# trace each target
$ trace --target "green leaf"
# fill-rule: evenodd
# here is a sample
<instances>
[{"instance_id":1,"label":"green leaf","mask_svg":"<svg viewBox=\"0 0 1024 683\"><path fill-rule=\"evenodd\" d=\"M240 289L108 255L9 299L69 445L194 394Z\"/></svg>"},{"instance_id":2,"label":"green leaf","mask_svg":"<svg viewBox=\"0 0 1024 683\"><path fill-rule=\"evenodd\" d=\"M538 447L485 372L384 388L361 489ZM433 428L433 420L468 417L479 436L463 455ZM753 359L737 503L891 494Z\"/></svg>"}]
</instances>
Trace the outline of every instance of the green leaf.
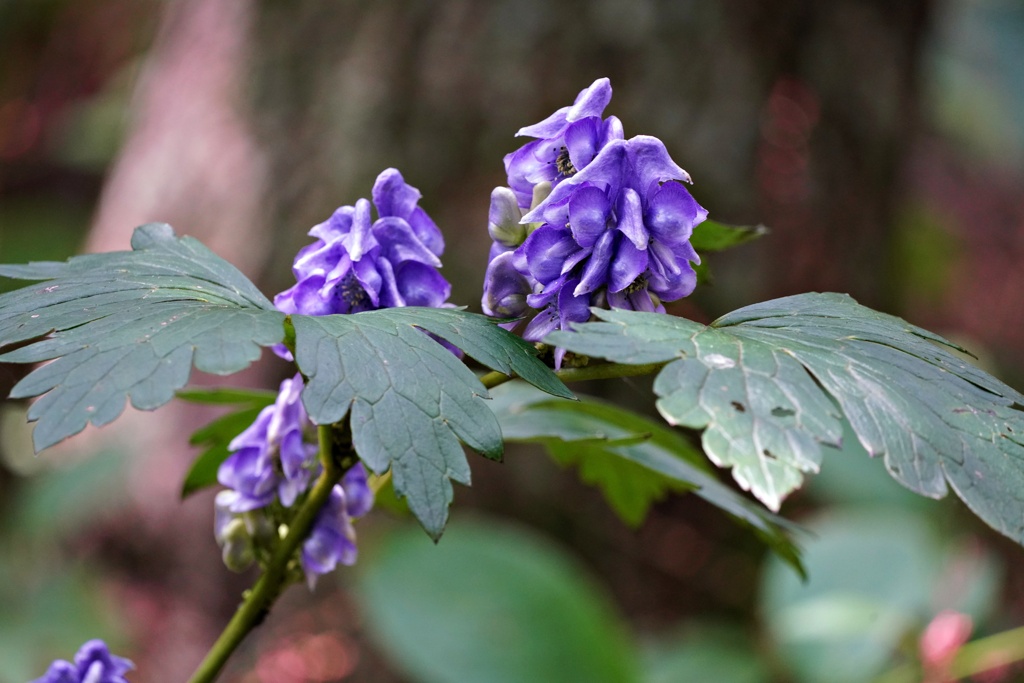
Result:
<instances>
[{"instance_id":1,"label":"green leaf","mask_svg":"<svg viewBox=\"0 0 1024 683\"><path fill-rule=\"evenodd\" d=\"M455 345L488 367L506 373L513 373L558 396L572 396L559 379L536 358L533 346L501 329L485 317L453 309L403 308L333 316L291 316L296 336L296 361L308 381L302 400L311 419L318 424L335 424L349 414L354 446L362 461L377 475L391 469L396 493L407 498L411 510L435 540L442 534L453 494L451 480L469 485L470 469L458 441L490 458L500 459L503 447L500 427L483 400L489 395L477 378L455 355L423 332L428 331Z\"/></svg>"},{"instance_id":2,"label":"green leaf","mask_svg":"<svg viewBox=\"0 0 1024 683\"><path fill-rule=\"evenodd\" d=\"M264 406L272 404L276 399L277 393L270 390L227 387L190 387L176 392L176 397L186 401L199 404L216 405L239 405Z\"/></svg>"},{"instance_id":3,"label":"green leaf","mask_svg":"<svg viewBox=\"0 0 1024 683\"><path fill-rule=\"evenodd\" d=\"M594 311L604 322L581 325L573 332L554 332L546 341L579 353L627 363L670 361L655 381L659 410L670 423L703 429L703 447L715 464L733 467L734 477L770 507L777 508L784 495L801 484L803 471L817 471L822 445L839 446L844 414L868 454L884 457L888 472L904 486L923 495L939 499L950 485L972 510L997 530L1024 544L1024 396L945 350L958 347L938 336L895 317L862 307L845 294L804 294L750 306L730 314L707 327L678 318L625 311Z\"/></svg>"},{"instance_id":4,"label":"green leaf","mask_svg":"<svg viewBox=\"0 0 1024 683\"><path fill-rule=\"evenodd\" d=\"M275 397L271 396L267 404L252 406L223 415L192 434L189 440L190 445L201 446L205 449L193 463L183 482L181 497L184 498L201 489L217 483L217 473L220 466L230 455L228 447L231 441L254 422L264 407L273 403Z\"/></svg>"},{"instance_id":5,"label":"green leaf","mask_svg":"<svg viewBox=\"0 0 1024 683\"><path fill-rule=\"evenodd\" d=\"M772 514L721 483L710 473L704 457L675 431L628 410L588 397L576 402L552 399L521 383L513 382L494 389L492 407L498 417L506 441L539 442L559 461L578 464L582 480L599 487L613 507L627 523L640 524L651 505L669 492L689 490L755 530L779 556L801 572L799 552L789 535L796 528L788 521Z\"/></svg>"},{"instance_id":6,"label":"green leaf","mask_svg":"<svg viewBox=\"0 0 1024 683\"><path fill-rule=\"evenodd\" d=\"M240 371L260 356L261 348L282 341L284 316L236 269L190 237L178 238L166 224L149 224L136 229L132 239L133 251L77 256L64 263L49 262L0 267L0 276L49 281L0 295L0 349L8 348L0 362L29 363L53 360L35 370L15 386L10 396L20 398L44 395L29 410L29 421L38 421L33 437L37 452L82 430L89 423L99 426L113 421L122 411L127 397L135 408L152 410L166 403L186 384L193 364L202 371L224 375Z\"/></svg>"},{"instance_id":7,"label":"green leaf","mask_svg":"<svg viewBox=\"0 0 1024 683\"><path fill-rule=\"evenodd\" d=\"M749 242L768 234L769 230L764 225L750 226L735 226L723 224L712 220L706 220L696 226L690 239L690 243L698 253L707 252L717 252Z\"/></svg>"},{"instance_id":8,"label":"green leaf","mask_svg":"<svg viewBox=\"0 0 1024 683\"><path fill-rule=\"evenodd\" d=\"M570 680L592 683L633 683L639 680L637 656L620 616L616 614L607 595L595 584L584 568L558 547L528 531L491 520L469 523L459 520L436 548L419 535L407 531L392 535L360 559L357 592L371 637L412 680L433 683L562 683Z\"/></svg>"}]
</instances>

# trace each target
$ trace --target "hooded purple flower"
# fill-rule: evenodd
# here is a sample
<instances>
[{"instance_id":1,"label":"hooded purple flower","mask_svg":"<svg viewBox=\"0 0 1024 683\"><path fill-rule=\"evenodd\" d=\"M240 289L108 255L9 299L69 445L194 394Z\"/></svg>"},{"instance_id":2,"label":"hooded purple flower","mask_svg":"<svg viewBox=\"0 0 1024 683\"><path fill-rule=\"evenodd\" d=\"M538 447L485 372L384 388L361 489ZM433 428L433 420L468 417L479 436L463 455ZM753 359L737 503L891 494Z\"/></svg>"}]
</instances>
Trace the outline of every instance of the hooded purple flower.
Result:
<instances>
[{"instance_id":1,"label":"hooded purple flower","mask_svg":"<svg viewBox=\"0 0 1024 683\"><path fill-rule=\"evenodd\" d=\"M689 240L694 227L708 215L681 183L690 181L689 175L670 158L664 144L656 138L640 135L625 141L617 118L599 119L612 94L607 79L601 79L582 92L572 107L563 108L539 124L522 129L519 134L541 138L504 158L511 189L499 188L493 192L488 230L494 240L484 284L483 309L490 315L522 317L531 309L538 311L523 332L524 339L540 341L553 331L589 319L591 305L664 313L663 301L672 301L691 294L697 280L692 264L700 261ZM508 225L518 212L524 232ZM555 350L555 365L560 366L565 351ZM513 195L516 206L509 207Z\"/></svg>"},{"instance_id":2,"label":"hooded purple flower","mask_svg":"<svg viewBox=\"0 0 1024 683\"><path fill-rule=\"evenodd\" d=\"M318 575L330 572L339 564L350 566L356 562L357 554L352 519L365 515L373 506L373 494L369 487L365 468L360 463L346 473L341 483L335 486L328 501L319 513L309 537L302 546L301 562L306 574L309 587L313 588Z\"/></svg>"},{"instance_id":3,"label":"hooded purple flower","mask_svg":"<svg viewBox=\"0 0 1024 683\"><path fill-rule=\"evenodd\" d=\"M235 438L229 445L232 455L222 463L218 471L218 481L239 494L230 504L231 512L242 512L266 506L277 497L285 507L290 507L301 492L305 491L319 467L317 459L317 445L306 437L313 430L300 399L303 386L301 375L282 381L278 396L274 404L263 409L253 424Z\"/></svg>"},{"instance_id":4,"label":"hooded purple flower","mask_svg":"<svg viewBox=\"0 0 1024 683\"><path fill-rule=\"evenodd\" d=\"M534 186L546 180L554 186L587 166L601 149L611 141L624 138L621 122L614 116L602 120L601 115L613 95L608 78L597 79L590 87L580 92L572 106L561 108L541 122L520 129L516 135L538 138L503 158L510 188L515 192L520 208L530 208Z\"/></svg>"},{"instance_id":5,"label":"hooded purple flower","mask_svg":"<svg viewBox=\"0 0 1024 683\"><path fill-rule=\"evenodd\" d=\"M76 654L73 663L62 660L58 660L52 663L45 675L30 683L129 683L123 674L134 668L133 663L126 659L112 655L102 640L90 640L83 645Z\"/></svg>"},{"instance_id":6,"label":"hooded purple flower","mask_svg":"<svg viewBox=\"0 0 1024 683\"><path fill-rule=\"evenodd\" d=\"M378 176L372 191L373 202L379 218L372 220L370 201L359 199L354 206L341 206L328 220L314 227L309 234L318 240L301 250L292 268L298 284L276 296L273 303L283 312L316 315L351 313L400 306L441 306L450 295L450 285L437 271L441 264L439 257L443 250L443 240L437 227L418 204L420 192L407 184L396 169L387 169Z\"/></svg>"},{"instance_id":7,"label":"hooded purple flower","mask_svg":"<svg viewBox=\"0 0 1024 683\"><path fill-rule=\"evenodd\" d=\"M663 312L660 301L672 301L691 294L697 281L691 262L700 262L689 241L693 228L708 216L681 183L690 181L688 174L671 160L661 140L648 136L637 136L628 140L614 141L604 148L587 168L556 186L545 200L522 218L524 222L542 222L522 246L528 272L547 290L560 288L572 279L574 298L604 290L610 307Z\"/></svg>"},{"instance_id":8,"label":"hooded purple flower","mask_svg":"<svg viewBox=\"0 0 1024 683\"><path fill-rule=\"evenodd\" d=\"M278 500L285 509L291 507L299 496L306 492L314 477L319 476L322 467L317 457L319 448L312 440L314 426L308 417L300 400L303 386L301 374L282 382L275 404L264 408L252 425L236 437L229 445L232 455L219 467L218 480L230 489L218 493L215 503L214 535L222 550L225 566L240 572L256 561L261 547L265 552L275 540L274 530L289 519L283 509L271 504ZM373 493L369 487L366 472L361 463L357 463L334 489L328 503L318 516L308 539L304 542L301 561L311 588L315 582L315 576L330 571L338 564L352 565L356 558L355 535L351 520L367 513L373 505Z\"/></svg>"}]
</instances>

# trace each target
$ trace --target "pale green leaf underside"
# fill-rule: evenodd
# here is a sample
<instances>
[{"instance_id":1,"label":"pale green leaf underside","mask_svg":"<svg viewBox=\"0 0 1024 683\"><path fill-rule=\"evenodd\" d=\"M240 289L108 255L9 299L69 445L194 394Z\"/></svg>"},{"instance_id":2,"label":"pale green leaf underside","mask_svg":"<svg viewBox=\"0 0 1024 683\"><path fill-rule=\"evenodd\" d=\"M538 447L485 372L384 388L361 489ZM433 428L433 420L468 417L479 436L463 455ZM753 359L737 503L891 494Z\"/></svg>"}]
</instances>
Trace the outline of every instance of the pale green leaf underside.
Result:
<instances>
[{"instance_id":1,"label":"pale green leaf underside","mask_svg":"<svg viewBox=\"0 0 1024 683\"><path fill-rule=\"evenodd\" d=\"M473 373L447 349L422 332L423 328L458 345L488 367L529 378L539 387L561 396L572 396L560 381L536 358L530 345L505 332L483 317L451 309L404 308L375 311L346 316L292 316L296 334L296 361L308 381L302 401L313 421L322 424L336 423L350 413L354 445L364 463L378 475L391 468L396 493L404 497L431 537L441 536L453 495L451 480L469 485L471 472L459 441L490 458L500 459L503 447L501 431L494 416L483 400L489 394Z\"/></svg>"},{"instance_id":2,"label":"pale green leaf underside","mask_svg":"<svg viewBox=\"0 0 1024 683\"><path fill-rule=\"evenodd\" d=\"M149 224L138 229L131 240L134 251L77 256L64 263L36 263L20 266L0 266L0 276L44 281L0 296L0 347L21 346L0 356L0 362L30 363L52 360L27 376L12 389L12 398L45 395L32 405L28 418L38 422L33 434L37 451L79 432L89 423L99 426L110 422L122 412L127 397L136 408L152 410L172 399L176 390L186 385L193 364L202 371L224 375L239 371L259 357L262 346L278 343L284 338L283 316L240 272L192 238L176 238L169 225Z\"/></svg>"},{"instance_id":3,"label":"pale green leaf underside","mask_svg":"<svg viewBox=\"0 0 1024 683\"><path fill-rule=\"evenodd\" d=\"M577 464L585 481L599 486L620 514L636 511L639 516L625 521L640 523L652 503L659 499L670 489L692 490L695 494L753 528L787 561L800 570L798 553L789 536L792 525L722 484L710 473L704 457L678 433L626 409L591 398L575 401L553 399L521 383L509 383L493 390L492 408L497 416L506 441L540 442L557 457L570 455L570 462Z\"/></svg>"},{"instance_id":4,"label":"pale green leaf underside","mask_svg":"<svg viewBox=\"0 0 1024 683\"><path fill-rule=\"evenodd\" d=\"M841 434L840 411L849 420L861 444L873 455L883 455L889 473L907 488L932 498L943 497L949 485L985 522L1019 542L1024 542L1024 412L1024 396L941 348L953 345L938 336L893 317L862 307L847 295L804 294L746 307L705 326L673 317L622 311L594 311L604 322L580 325L574 333L553 333L548 341L579 353L626 363L670 362L657 378L658 408L669 422L704 430L703 445L714 462L732 467L736 478L769 506L777 507L784 495L801 484L802 472L816 471L824 445L837 445Z\"/></svg>"}]
</instances>

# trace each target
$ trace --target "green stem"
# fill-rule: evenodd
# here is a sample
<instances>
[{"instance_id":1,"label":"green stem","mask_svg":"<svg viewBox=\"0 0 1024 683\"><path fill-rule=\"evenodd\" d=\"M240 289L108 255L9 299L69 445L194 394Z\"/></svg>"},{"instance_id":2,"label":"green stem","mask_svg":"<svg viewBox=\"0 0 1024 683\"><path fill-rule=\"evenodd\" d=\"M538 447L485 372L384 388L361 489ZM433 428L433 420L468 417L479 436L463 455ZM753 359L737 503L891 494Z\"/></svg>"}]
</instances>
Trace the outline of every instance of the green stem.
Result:
<instances>
[{"instance_id":1,"label":"green stem","mask_svg":"<svg viewBox=\"0 0 1024 683\"><path fill-rule=\"evenodd\" d=\"M606 363L583 367L562 369L555 372L558 377L565 382L570 382L646 375L660 370L666 363L662 362L638 365L628 365L612 363ZM482 376L480 381L487 388L493 388L518 377L514 375L507 375L497 371L493 371Z\"/></svg>"},{"instance_id":2,"label":"green stem","mask_svg":"<svg viewBox=\"0 0 1024 683\"><path fill-rule=\"evenodd\" d=\"M1024 660L1024 627L1019 627L967 643L960 648L952 662L943 674L950 680L960 680L989 670L998 666L1010 664ZM913 683L920 680L921 672L920 664L910 663L894 668L879 678L874 683Z\"/></svg>"},{"instance_id":3,"label":"green stem","mask_svg":"<svg viewBox=\"0 0 1024 683\"><path fill-rule=\"evenodd\" d=\"M289 525L287 533L275 549L269 564L252 589L244 594L243 601L234 615L193 675L189 683L209 683L214 681L230 656L249 632L261 623L284 588L290 564L301 543L308 535L320 510L327 501L334 486L340 481L346 470L354 464L354 454L350 444L339 444L343 460L339 461L332 450L336 439L331 425L320 425L318 429L320 455L323 471L308 496Z\"/></svg>"}]
</instances>

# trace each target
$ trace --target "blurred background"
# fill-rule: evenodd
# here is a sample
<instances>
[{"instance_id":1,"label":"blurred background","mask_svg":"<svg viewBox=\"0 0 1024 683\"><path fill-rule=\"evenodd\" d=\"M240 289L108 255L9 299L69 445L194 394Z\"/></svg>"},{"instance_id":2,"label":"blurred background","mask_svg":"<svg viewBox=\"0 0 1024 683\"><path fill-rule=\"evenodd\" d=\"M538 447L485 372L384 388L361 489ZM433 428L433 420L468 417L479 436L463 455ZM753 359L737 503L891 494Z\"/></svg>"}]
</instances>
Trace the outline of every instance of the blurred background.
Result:
<instances>
[{"instance_id":1,"label":"blurred background","mask_svg":"<svg viewBox=\"0 0 1024 683\"><path fill-rule=\"evenodd\" d=\"M520 146L513 133L565 105L597 77L610 76L615 94L607 113L621 117L628 135L656 134L696 180L692 192L719 222L769 225L768 238L709 259L715 280L669 311L705 322L744 304L806 291L842 291L971 347L983 366L1019 388L1024 383L1024 5L1017 0L782 0L778 2L669 0L360 2L297 0L0 0L0 261L14 263L126 248L133 227L166 220L238 266L270 295L289 286L292 253L310 241L305 232L339 206L365 196L382 168L399 167L447 238L444 273L454 286L453 301L477 311L486 255L488 192L504 182L501 156ZM952 609L977 638L1024 624L1024 550L979 523L957 500L920 500L887 479L882 464L854 451L826 459L821 475L782 509L815 533L805 538L808 584L769 555L753 535L692 496L669 496L635 529L620 521L597 492L537 450L511 450L502 466L472 455L474 488L457 490L451 529L436 549L410 520L382 510L360 523L361 562L309 593L293 588L234 658L222 680L261 683L349 681L869 681L917 657L917 639L937 615ZM37 457L31 451L24 404L0 405L0 683L22 683L98 635L139 666L133 681L185 681L228 618L251 577L225 571L212 535L212 491L179 501L181 480L196 452L182 437L217 414L194 406L168 405L156 415L133 413ZM288 368L266 357L230 383L275 388ZM641 380L612 388L609 395L650 411L650 391ZM0 387L5 395L26 369L0 365ZM1024 670L1003 666L984 680L1020 680ZM224 378L194 377L199 384L224 384Z\"/></svg>"}]
</instances>

